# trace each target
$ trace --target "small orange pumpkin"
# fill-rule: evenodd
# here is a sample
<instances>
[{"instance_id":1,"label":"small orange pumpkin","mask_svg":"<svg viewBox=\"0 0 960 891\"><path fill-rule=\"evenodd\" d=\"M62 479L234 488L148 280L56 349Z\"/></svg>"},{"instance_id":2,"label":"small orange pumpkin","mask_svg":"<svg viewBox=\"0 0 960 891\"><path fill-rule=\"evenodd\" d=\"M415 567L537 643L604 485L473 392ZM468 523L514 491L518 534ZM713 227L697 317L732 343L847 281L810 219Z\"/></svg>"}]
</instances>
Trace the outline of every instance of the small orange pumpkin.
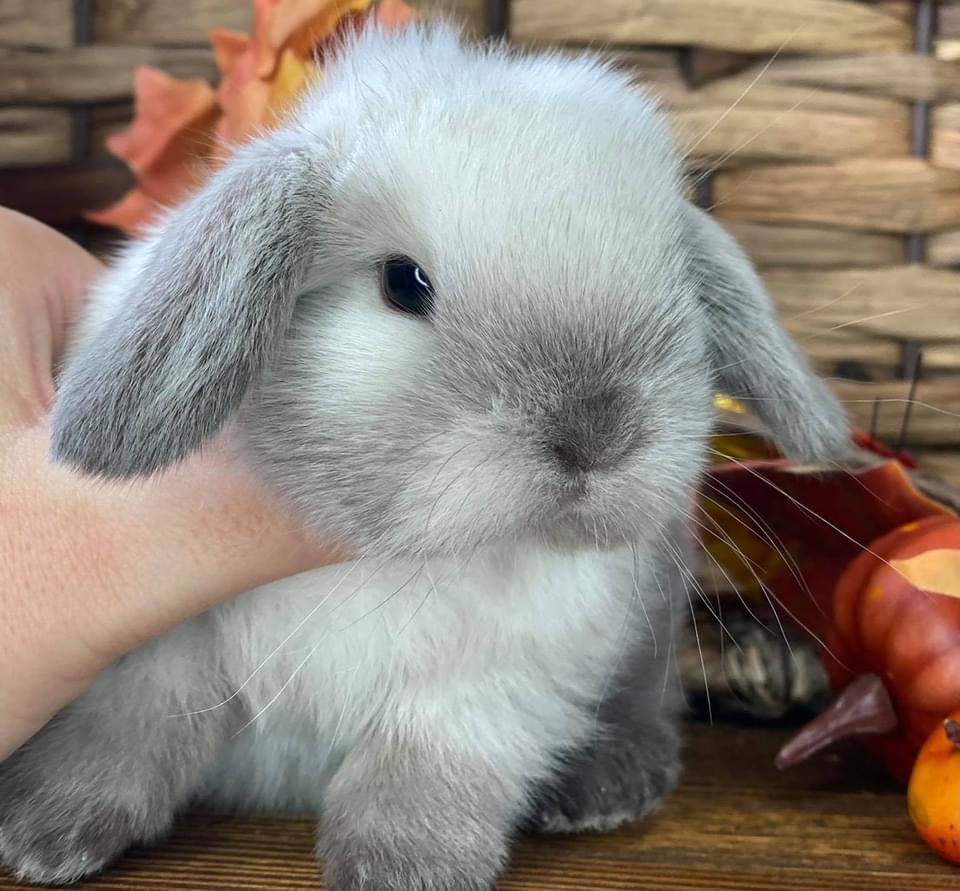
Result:
<instances>
[{"instance_id":1,"label":"small orange pumpkin","mask_svg":"<svg viewBox=\"0 0 960 891\"><path fill-rule=\"evenodd\" d=\"M917 757L910 780L907 799L910 816L919 834L930 847L946 860L960 864L960 711L956 711L930 734Z\"/></svg>"},{"instance_id":2,"label":"small orange pumpkin","mask_svg":"<svg viewBox=\"0 0 960 891\"><path fill-rule=\"evenodd\" d=\"M777 764L789 767L844 736L864 735L866 745L886 763L894 775L906 783L918 752L934 730L942 735L942 719L960 707L960 519L950 515L935 515L907 524L872 542L869 548L847 566L834 591L832 622L824 633L830 649L824 660L835 689L842 691L834 704L809 724L780 751Z\"/></svg>"}]
</instances>

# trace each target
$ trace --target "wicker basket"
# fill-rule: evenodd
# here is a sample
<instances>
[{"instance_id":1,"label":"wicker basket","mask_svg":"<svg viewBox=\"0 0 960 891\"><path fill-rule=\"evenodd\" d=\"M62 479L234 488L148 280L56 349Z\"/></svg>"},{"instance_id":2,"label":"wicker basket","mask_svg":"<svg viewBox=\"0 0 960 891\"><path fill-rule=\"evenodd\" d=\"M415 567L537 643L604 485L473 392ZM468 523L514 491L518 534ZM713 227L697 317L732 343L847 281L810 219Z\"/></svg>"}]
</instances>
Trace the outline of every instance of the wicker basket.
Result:
<instances>
[{"instance_id":1,"label":"wicker basket","mask_svg":"<svg viewBox=\"0 0 960 891\"><path fill-rule=\"evenodd\" d=\"M822 373L831 376L859 425L918 454L928 469L960 483L960 272L960 167L960 3L893 0L592 0L492 0L489 25L519 42L609 46L670 111L678 136L687 147L702 201L736 233L761 268L790 328ZM129 119L133 67L146 62L180 76L214 77L206 33L211 27L249 28L251 0L0 0L0 201L57 224L97 247L108 234L77 222L80 210L112 201L129 186L129 174L103 153L103 137ZM439 5L481 23L483 0L440 0Z\"/></svg>"}]
</instances>

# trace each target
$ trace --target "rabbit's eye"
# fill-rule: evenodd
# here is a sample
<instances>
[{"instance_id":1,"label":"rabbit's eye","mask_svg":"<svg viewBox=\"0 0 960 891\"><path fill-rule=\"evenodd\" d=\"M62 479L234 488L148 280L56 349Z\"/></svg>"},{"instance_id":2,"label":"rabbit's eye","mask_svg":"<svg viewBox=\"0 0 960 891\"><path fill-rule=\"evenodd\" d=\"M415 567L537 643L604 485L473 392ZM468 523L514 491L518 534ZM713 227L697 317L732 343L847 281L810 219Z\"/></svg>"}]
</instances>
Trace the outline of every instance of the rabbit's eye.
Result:
<instances>
[{"instance_id":1,"label":"rabbit's eye","mask_svg":"<svg viewBox=\"0 0 960 891\"><path fill-rule=\"evenodd\" d=\"M390 258L383 263L381 271L381 288L384 298L394 307L403 312L423 316L429 315L433 306L433 290L429 279L420 267L407 257L398 256Z\"/></svg>"}]
</instances>

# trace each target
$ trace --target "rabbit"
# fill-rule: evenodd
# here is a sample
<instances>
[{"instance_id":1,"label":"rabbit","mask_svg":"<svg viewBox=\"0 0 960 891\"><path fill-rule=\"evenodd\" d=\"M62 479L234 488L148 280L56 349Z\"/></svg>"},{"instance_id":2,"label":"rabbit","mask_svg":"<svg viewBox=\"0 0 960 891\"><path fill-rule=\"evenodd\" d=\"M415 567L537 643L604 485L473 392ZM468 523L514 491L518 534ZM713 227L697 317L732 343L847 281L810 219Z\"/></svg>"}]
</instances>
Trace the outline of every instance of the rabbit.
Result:
<instances>
[{"instance_id":1,"label":"rabbit","mask_svg":"<svg viewBox=\"0 0 960 891\"><path fill-rule=\"evenodd\" d=\"M157 840L191 801L220 807L317 813L317 850L330 891L477 891L492 887L519 832L604 831L654 812L678 780L682 704L674 657L686 610L692 498L706 465L716 389L750 400L781 447L802 461L822 461L843 451L849 435L846 415L788 338L753 267L726 231L687 200L681 159L662 111L611 65L598 58L473 45L442 22L388 33L372 25L347 38L325 76L282 125L240 148L202 187L123 253L97 285L60 376L52 420L52 459L106 480L122 480L160 473L228 428L250 466L311 529L349 545L357 558L261 587L213 609L119 660L0 767L0 860L23 880L65 884L99 871L132 844Z\"/></svg>"}]
</instances>

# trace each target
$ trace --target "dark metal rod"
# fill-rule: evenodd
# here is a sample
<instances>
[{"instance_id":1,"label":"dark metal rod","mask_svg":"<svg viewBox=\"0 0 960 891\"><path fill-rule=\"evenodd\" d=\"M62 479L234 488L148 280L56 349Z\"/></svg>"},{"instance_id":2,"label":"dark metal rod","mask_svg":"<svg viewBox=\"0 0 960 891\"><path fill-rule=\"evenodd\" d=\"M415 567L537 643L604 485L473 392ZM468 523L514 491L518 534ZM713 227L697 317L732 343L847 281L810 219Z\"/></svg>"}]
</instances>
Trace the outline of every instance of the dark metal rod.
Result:
<instances>
[{"instance_id":1,"label":"dark metal rod","mask_svg":"<svg viewBox=\"0 0 960 891\"><path fill-rule=\"evenodd\" d=\"M487 23L489 35L498 38L504 38L508 36L509 26L509 4L510 0L488 0L487 5Z\"/></svg>"},{"instance_id":2,"label":"dark metal rod","mask_svg":"<svg viewBox=\"0 0 960 891\"><path fill-rule=\"evenodd\" d=\"M937 23L938 0L917 0L914 21L914 49L916 53L928 55L932 52ZM911 155L917 158L927 158L929 154L930 102L918 100L912 103L911 114ZM910 263L922 263L926 257L927 238L925 233L911 233L906 236L905 243L906 260Z\"/></svg>"},{"instance_id":3,"label":"dark metal rod","mask_svg":"<svg viewBox=\"0 0 960 891\"><path fill-rule=\"evenodd\" d=\"M79 46L87 45L92 42L94 34L94 18L91 0L74 0L73 10L74 14L74 43Z\"/></svg>"},{"instance_id":4,"label":"dark metal rod","mask_svg":"<svg viewBox=\"0 0 960 891\"><path fill-rule=\"evenodd\" d=\"M76 162L83 161L87 156L89 138L91 109L89 105L77 105L71 110L72 126L71 151L72 160ZM74 0L73 6L74 24L74 42L76 46L83 46L88 45L93 41L94 33L94 20L92 0Z\"/></svg>"},{"instance_id":5,"label":"dark metal rod","mask_svg":"<svg viewBox=\"0 0 960 891\"><path fill-rule=\"evenodd\" d=\"M914 340L909 340L904 344L903 351L905 362L910 364L905 368L905 377L909 378L910 384L901 426L896 446L897 451L902 450L906 445L911 417L919 381L921 376L923 353L921 344Z\"/></svg>"},{"instance_id":6,"label":"dark metal rod","mask_svg":"<svg viewBox=\"0 0 960 891\"><path fill-rule=\"evenodd\" d=\"M936 32L938 0L917 0L915 18L915 34L914 47L916 52L923 53L931 53L933 46L933 42Z\"/></svg>"},{"instance_id":7,"label":"dark metal rod","mask_svg":"<svg viewBox=\"0 0 960 891\"><path fill-rule=\"evenodd\" d=\"M914 49L916 53L928 55L932 53L937 21L937 0L919 0L916 6L914 36ZM929 120L930 104L926 101L914 101L911 118L911 153L916 157L927 157L929 153Z\"/></svg>"}]
</instances>

